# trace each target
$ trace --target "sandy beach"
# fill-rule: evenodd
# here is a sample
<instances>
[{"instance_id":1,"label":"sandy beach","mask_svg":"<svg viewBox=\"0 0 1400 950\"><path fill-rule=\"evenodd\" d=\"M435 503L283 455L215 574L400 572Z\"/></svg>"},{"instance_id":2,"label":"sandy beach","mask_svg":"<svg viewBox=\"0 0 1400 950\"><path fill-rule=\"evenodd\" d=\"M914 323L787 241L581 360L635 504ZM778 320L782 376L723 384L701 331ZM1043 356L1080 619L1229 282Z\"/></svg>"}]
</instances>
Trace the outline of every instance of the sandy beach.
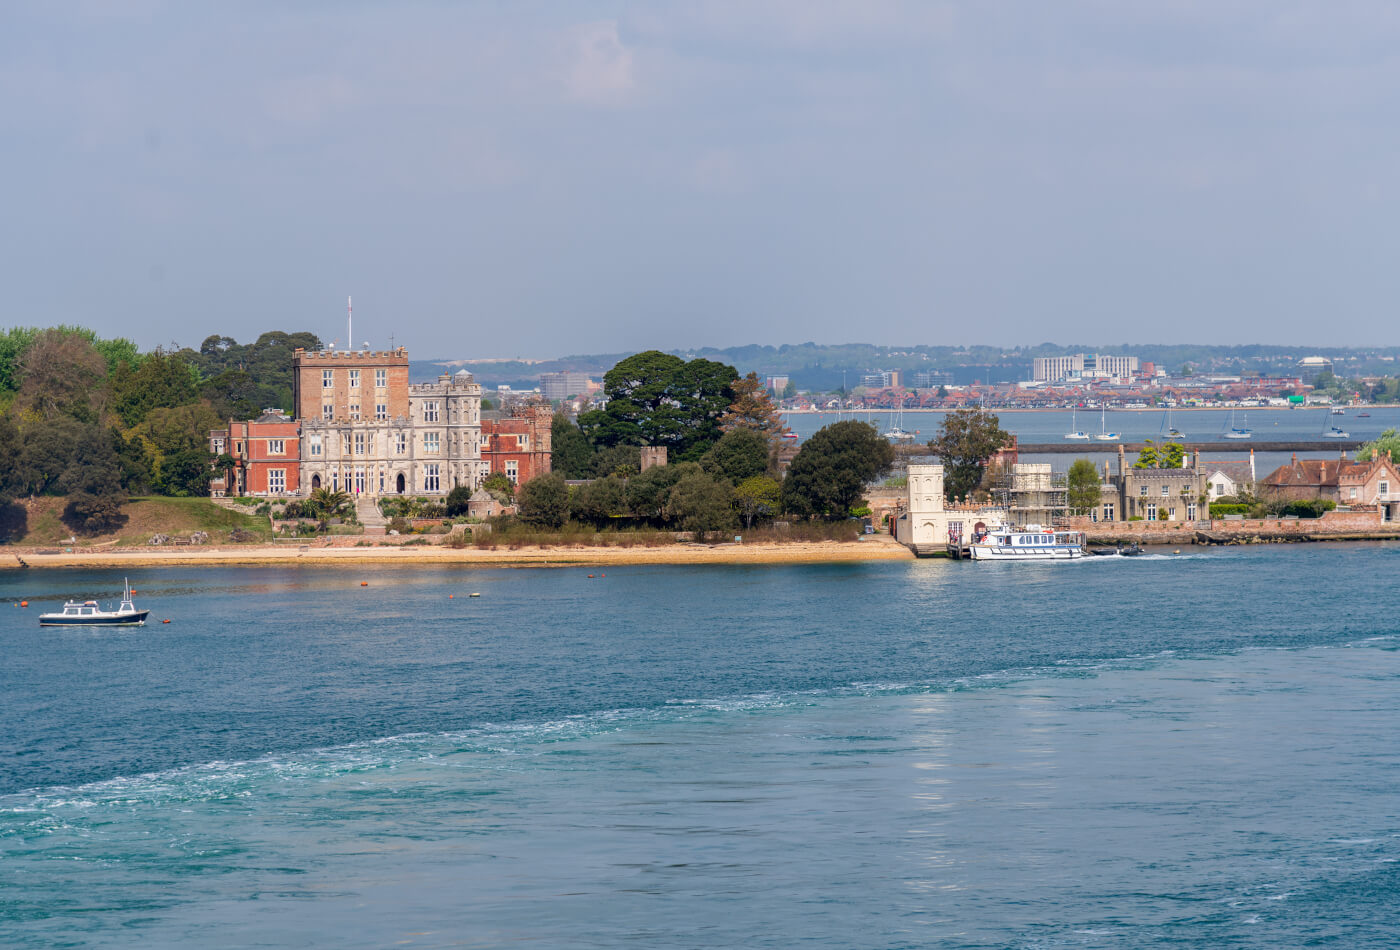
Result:
<instances>
[{"instance_id":1,"label":"sandy beach","mask_svg":"<svg viewBox=\"0 0 1400 950\"><path fill-rule=\"evenodd\" d=\"M911 552L887 535L872 535L855 542L803 542L724 544L680 543L655 547L593 547L575 546L475 548L456 549L435 545L255 545L130 549L65 549L10 547L0 559L0 568L18 570L24 567L127 568L210 566L329 565L424 564L484 567L551 567L650 564L658 565L823 563L913 559Z\"/></svg>"}]
</instances>

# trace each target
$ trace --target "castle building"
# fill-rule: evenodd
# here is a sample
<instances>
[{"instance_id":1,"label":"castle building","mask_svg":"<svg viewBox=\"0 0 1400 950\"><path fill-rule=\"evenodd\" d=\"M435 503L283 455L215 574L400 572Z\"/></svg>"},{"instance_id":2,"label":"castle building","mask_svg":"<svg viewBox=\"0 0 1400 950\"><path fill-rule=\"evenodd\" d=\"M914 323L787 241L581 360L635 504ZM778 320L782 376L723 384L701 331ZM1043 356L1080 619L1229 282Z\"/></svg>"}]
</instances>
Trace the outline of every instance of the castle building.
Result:
<instances>
[{"instance_id":1,"label":"castle building","mask_svg":"<svg viewBox=\"0 0 1400 950\"><path fill-rule=\"evenodd\" d=\"M226 456L233 461L228 468L217 470L209 486L212 497L256 495L277 495L296 494L299 490L299 439L297 423L278 409L266 409L258 419L246 421L230 420L227 428L210 432L210 451L216 458Z\"/></svg>"},{"instance_id":2,"label":"castle building","mask_svg":"<svg viewBox=\"0 0 1400 950\"><path fill-rule=\"evenodd\" d=\"M457 485L476 488L489 471L481 456L481 386L464 370L431 383L410 384L406 349L381 352L351 351L294 352L293 398L300 426L301 448L300 485L308 491L323 487L359 495L407 494L444 495Z\"/></svg>"},{"instance_id":3,"label":"castle building","mask_svg":"<svg viewBox=\"0 0 1400 950\"><path fill-rule=\"evenodd\" d=\"M507 413L487 411L481 421L481 456L488 474L503 474L516 485L551 471L552 445L552 409L546 405L521 405Z\"/></svg>"}]
</instances>

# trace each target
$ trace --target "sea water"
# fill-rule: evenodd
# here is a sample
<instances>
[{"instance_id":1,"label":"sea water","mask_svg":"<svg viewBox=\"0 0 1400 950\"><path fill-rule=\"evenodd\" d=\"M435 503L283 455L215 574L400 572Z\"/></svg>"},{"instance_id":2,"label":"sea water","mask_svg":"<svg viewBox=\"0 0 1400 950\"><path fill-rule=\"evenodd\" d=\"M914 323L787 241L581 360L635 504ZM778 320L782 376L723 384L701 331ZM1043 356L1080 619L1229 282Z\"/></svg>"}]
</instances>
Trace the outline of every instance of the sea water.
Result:
<instances>
[{"instance_id":1,"label":"sea water","mask_svg":"<svg viewBox=\"0 0 1400 950\"><path fill-rule=\"evenodd\" d=\"M5 573L0 688L0 942L5 947L503 947L1394 947L1400 940L1400 715L1395 582L1400 546L1382 543L1213 549L1057 564L912 562L778 567L639 567L478 571L440 568L182 569L133 573L131 582L156 622L135 631L39 629L36 613L72 596L111 596L122 580L107 572L35 570Z\"/></svg>"}]
</instances>

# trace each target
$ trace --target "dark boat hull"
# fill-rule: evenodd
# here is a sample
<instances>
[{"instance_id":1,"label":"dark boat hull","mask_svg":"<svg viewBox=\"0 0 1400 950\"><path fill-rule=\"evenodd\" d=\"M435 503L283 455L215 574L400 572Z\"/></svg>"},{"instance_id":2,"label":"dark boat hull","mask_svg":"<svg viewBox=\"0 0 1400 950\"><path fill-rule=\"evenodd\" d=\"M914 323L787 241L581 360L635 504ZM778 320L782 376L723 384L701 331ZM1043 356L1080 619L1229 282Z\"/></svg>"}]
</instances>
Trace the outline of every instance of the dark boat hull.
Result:
<instances>
[{"instance_id":1,"label":"dark boat hull","mask_svg":"<svg viewBox=\"0 0 1400 950\"><path fill-rule=\"evenodd\" d=\"M149 610L141 610L133 613L115 617L84 617L80 616L66 617L57 615L51 616L40 616L40 626L137 626L144 625L150 612Z\"/></svg>"}]
</instances>

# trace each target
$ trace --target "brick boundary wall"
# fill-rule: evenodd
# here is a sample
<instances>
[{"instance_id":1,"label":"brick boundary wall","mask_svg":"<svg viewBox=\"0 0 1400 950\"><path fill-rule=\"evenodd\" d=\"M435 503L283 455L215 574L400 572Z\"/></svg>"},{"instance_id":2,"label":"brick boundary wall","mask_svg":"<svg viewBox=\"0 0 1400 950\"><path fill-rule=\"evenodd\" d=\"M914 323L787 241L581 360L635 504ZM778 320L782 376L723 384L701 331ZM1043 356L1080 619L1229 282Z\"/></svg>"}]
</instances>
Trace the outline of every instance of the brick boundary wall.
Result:
<instances>
[{"instance_id":1,"label":"brick boundary wall","mask_svg":"<svg viewBox=\"0 0 1400 950\"><path fill-rule=\"evenodd\" d=\"M1214 519L1208 522L1132 522L1092 523L1087 517L1077 516L1070 519L1073 528L1084 531L1089 543L1137 542L1147 544L1196 544L1198 531L1223 540L1287 540L1376 539L1400 538L1400 523L1384 523L1379 507L1346 511L1332 511L1317 519L1284 520L1279 518L1234 520Z\"/></svg>"}]
</instances>

